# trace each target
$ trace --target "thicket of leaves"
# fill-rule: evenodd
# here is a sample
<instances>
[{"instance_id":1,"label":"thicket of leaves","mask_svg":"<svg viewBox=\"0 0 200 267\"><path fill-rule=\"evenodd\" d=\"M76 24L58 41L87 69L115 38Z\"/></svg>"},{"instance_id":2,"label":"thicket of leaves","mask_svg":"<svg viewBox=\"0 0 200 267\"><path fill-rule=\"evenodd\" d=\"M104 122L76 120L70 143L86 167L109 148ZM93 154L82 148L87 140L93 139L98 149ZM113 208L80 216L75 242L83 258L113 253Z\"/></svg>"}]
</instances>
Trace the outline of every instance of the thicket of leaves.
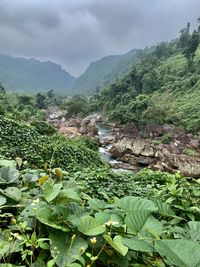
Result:
<instances>
[{"instance_id":1,"label":"thicket of leaves","mask_svg":"<svg viewBox=\"0 0 200 267\"><path fill-rule=\"evenodd\" d=\"M71 140L57 134L49 136L43 134L39 134L37 131L23 123L19 123L12 120L8 119L3 116L0 116L0 143L1 141L0 154L1 154L10 158L20 157L30 165L41 167L46 163L51 164L51 166L58 166L66 170L71 171L79 170L86 166L90 167L95 166L104 166L97 151L95 151L96 146L93 141L85 138L81 138L77 140Z\"/></svg>"},{"instance_id":2,"label":"thicket of leaves","mask_svg":"<svg viewBox=\"0 0 200 267\"><path fill-rule=\"evenodd\" d=\"M84 186L83 179L77 183L70 174L58 168L52 169L25 169L20 171L15 168L16 162L4 159L0 159L0 182L1 186L0 193L0 258L1 266L7 267L22 266L75 267L94 266L128 266L139 267L146 266L161 266L198 267L200 263L200 220L199 201L200 183L197 179L191 183L178 175L173 175L145 170L135 176L132 175L132 183L129 179L130 187L133 183L133 196L129 190L129 195L118 198L114 191L112 197L108 196L106 187L100 197L91 197L88 193L88 188ZM100 185L104 179L109 180L105 172L98 177ZM125 185L127 181L123 180L124 176L117 174L122 178L117 182ZM22 162L18 157L17 164L18 168L22 167ZM150 187L145 191L141 192L141 186ZM138 185L139 196L134 195ZM96 174L100 173L97 169Z\"/></svg>"},{"instance_id":3,"label":"thicket of leaves","mask_svg":"<svg viewBox=\"0 0 200 267\"><path fill-rule=\"evenodd\" d=\"M200 56L200 49L198 46L200 38L200 30L196 31L190 35L188 25L187 28L183 29L179 38L173 41L160 43L151 53L141 55L139 62L135 63L130 73L120 80L108 86L98 94L92 97L91 104L93 110L100 110L106 113L111 120L122 123L135 122L139 127L147 124L158 124L171 123L179 126L183 126L190 131L199 131L200 123L199 119L200 111L198 104L200 100L200 70L199 66Z\"/></svg>"}]
</instances>

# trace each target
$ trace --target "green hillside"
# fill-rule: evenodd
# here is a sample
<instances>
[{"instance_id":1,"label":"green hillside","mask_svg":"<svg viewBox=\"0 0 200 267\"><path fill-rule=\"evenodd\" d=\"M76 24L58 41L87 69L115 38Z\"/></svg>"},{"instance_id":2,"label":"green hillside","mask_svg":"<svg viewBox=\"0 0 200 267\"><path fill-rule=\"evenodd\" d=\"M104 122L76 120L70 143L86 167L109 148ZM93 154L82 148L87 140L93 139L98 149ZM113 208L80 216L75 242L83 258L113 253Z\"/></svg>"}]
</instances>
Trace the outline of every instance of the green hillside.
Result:
<instances>
[{"instance_id":1,"label":"green hillside","mask_svg":"<svg viewBox=\"0 0 200 267\"><path fill-rule=\"evenodd\" d=\"M199 41L199 31L195 31L190 35L188 29L183 29L180 38L169 43L162 43L157 46L154 51L146 55L141 56L140 61L135 64L130 73L120 80L104 88L99 95L95 95L92 99L92 103L93 109L98 109L102 110L108 115L110 119L121 123L134 122L141 127L147 124L158 124L171 123L179 126L183 126L190 131L196 131L200 129L200 108L199 104L200 100L200 47L198 47Z\"/></svg>"},{"instance_id":2,"label":"green hillside","mask_svg":"<svg viewBox=\"0 0 200 267\"><path fill-rule=\"evenodd\" d=\"M105 57L101 59L90 64L88 68L86 70L77 80L75 84L74 88L77 93L86 94L92 94L95 92L97 92L106 85L111 83L113 82L118 78L122 77L128 73L132 67L132 66L134 62L138 57L140 50L136 49L134 49L123 55L113 55Z\"/></svg>"},{"instance_id":3,"label":"green hillside","mask_svg":"<svg viewBox=\"0 0 200 267\"><path fill-rule=\"evenodd\" d=\"M53 88L57 93L64 94L68 94L70 93L76 79L68 73L59 65L49 61L45 62L40 61L32 58L30 59L15 57L8 55L0 54L0 80L2 84L3 84L7 91L26 92L26 93L42 91L47 91Z\"/></svg>"}]
</instances>

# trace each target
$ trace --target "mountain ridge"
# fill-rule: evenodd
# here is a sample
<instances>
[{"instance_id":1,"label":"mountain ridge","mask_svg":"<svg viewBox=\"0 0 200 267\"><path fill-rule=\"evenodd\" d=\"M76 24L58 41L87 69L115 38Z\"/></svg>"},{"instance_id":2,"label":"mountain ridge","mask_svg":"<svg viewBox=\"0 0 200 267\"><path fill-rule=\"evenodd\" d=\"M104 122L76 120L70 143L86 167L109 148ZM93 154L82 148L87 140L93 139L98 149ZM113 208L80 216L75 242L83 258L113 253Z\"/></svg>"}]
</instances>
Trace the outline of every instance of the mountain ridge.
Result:
<instances>
[{"instance_id":1,"label":"mountain ridge","mask_svg":"<svg viewBox=\"0 0 200 267\"><path fill-rule=\"evenodd\" d=\"M104 86L109 84L113 82L118 78L122 77L130 71L133 64L139 54L140 49L133 49L128 52L124 54L120 55L112 55L106 56L98 60L91 62L83 74L78 77L75 84L74 89L76 93L91 94L95 93L96 91L100 91Z\"/></svg>"},{"instance_id":2,"label":"mountain ridge","mask_svg":"<svg viewBox=\"0 0 200 267\"><path fill-rule=\"evenodd\" d=\"M51 61L41 61L37 59L33 58L17 57L7 54L0 54L0 80L6 90L10 91L21 92L30 92L47 91L53 88L57 93L64 94L72 94L72 89L75 82L76 78L69 73L64 70L61 65L58 64Z\"/></svg>"}]
</instances>

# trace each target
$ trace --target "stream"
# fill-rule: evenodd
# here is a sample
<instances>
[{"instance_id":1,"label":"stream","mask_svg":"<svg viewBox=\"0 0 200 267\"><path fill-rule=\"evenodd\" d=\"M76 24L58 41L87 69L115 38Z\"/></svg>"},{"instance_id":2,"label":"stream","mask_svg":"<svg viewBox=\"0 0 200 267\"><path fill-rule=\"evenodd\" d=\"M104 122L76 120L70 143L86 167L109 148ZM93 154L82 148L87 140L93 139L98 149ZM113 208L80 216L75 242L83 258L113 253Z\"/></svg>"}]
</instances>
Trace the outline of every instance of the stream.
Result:
<instances>
[{"instance_id":1,"label":"stream","mask_svg":"<svg viewBox=\"0 0 200 267\"><path fill-rule=\"evenodd\" d=\"M109 154L109 150L112 146L112 144L109 144L105 146L100 146L99 148L99 152L103 161L107 162L108 164L112 166L112 165L123 164L123 162L118 160L116 160L112 158L110 152ZM112 134L112 128L105 124L99 123L97 123L96 126L98 128L99 142L103 144L105 139L110 135ZM120 168L118 168L112 167L112 170L116 172L129 172L131 171L126 169Z\"/></svg>"}]
</instances>

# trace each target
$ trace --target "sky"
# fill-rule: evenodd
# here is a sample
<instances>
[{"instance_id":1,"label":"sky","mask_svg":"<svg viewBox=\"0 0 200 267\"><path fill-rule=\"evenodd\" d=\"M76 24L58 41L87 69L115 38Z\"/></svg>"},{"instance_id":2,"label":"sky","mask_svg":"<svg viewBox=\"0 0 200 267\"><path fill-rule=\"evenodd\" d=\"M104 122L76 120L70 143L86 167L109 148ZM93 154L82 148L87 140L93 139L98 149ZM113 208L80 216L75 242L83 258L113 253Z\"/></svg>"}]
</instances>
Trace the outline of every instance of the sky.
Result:
<instances>
[{"instance_id":1,"label":"sky","mask_svg":"<svg viewBox=\"0 0 200 267\"><path fill-rule=\"evenodd\" d=\"M142 48L153 45L159 42L173 39L179 36L179 31L186 26L187 22L190 21L192 26L196 25L196 20L200 15L200 0L0 0L0 53L4 53L16 56L31 58L32 57L44 61L49 60L62 65L64 69L73 75L77 76L84 72L90 63L105 56L113 54L123 54L134 48Z\"/></svg>"}]
</instances>

